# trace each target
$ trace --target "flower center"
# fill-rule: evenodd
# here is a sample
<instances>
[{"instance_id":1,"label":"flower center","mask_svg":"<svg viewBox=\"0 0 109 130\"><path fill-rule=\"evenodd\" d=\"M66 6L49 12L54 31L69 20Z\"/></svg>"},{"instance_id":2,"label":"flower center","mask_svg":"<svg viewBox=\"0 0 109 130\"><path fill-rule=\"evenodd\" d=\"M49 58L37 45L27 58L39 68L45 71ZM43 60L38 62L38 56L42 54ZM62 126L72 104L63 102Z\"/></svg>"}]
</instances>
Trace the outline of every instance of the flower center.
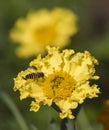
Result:
<instances>
[{"instance_id":1,"label":"flower center","mask_svg":"<svg viewBox=\"0 0 109 130\"><path fill-rule=\"evenodd\" d=\"M42 44L48 44L53 43L56 38L57 34L55 26L51 25L53 26L45 26L38 28L40 29L35 30L34 35L35 38L37 42L41 43Z\"/></svg>"},{"instance_id":2,"label":"flower center","mask_svg":"<svg viewBox=\"0 0 109 130\"><path fill-rule=\"evenodd\" d=\"M48 75L48 76L45 81L44 84L43 90L46 97L47 96L49 98L54 100L59 99L66 99L66 98L71 96L72 92L75 88L76 82L72 76L65 72L59 71L57 72L56 72L52 74Z\"/></svg>"}]
</instances>

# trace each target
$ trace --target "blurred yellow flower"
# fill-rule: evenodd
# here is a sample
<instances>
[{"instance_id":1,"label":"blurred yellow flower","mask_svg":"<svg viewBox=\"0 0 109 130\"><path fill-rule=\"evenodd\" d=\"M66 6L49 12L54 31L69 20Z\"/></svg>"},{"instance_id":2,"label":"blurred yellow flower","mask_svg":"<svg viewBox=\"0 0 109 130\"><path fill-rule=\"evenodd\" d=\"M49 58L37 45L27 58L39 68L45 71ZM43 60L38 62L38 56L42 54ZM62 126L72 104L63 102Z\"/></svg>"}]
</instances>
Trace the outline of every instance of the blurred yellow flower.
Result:
<instances>
[{"instance_id":1,"label":"blurred yellow flower","mask_svg":"<svg viewBox=\"0 0 109 130\"><path fill-rule=\"evenodd\" d=\"M89 80L92 79L97 80L99 77L95 75L94 76L95 70L94 66L99 63L98 62L87 50L83 53L77 52L79 53L75 53L74 50L69 49L66 49L61 52L60 53L59 48L55 47L51 47L47 46L48 54L44 57L42 59L41 55L38 55L38 57L32 61L31 61L29 66L25 71L21 71L18 75L14 80L15 84L14 89L15 91L18 90L20 91L20 98L21 100L25 98L30 97L34 99L34 101L32 101L30 110L35 112L39 110L39 109L42 105L46 105L50 106L54 104L60 109L60 118L63 118L62 119L66 117L70 118L74 118L74 116L72 112L72 110L77 108L78 104L82 104L86 98L90 98L97 97L97 94L100 94L99 89L96 84L90 85L90 84ZM33 68L37 68L37 72L35 69Z\"/></svg>"},{"instance_id":2,"label":"blurred yellow flower","mask_svg":"<svg viewBox=\"0 0 109 130\"><path fill-rule=\"evenodd\" d=\"M17 41L20 45L16 52L18 56L23 57L27 57L38 54L39 52L43 53L45 50L45 46L48 45L63 47L68 44L70 39L69 38L76 33L77 33L77 16L71 11L64 8L56 8L52 10L43 9L35 12L30 12L25 19L21 18L16 22L15 27L11 30L10 35L11 39L16 43Z\"/></svg>"}]
</instances>

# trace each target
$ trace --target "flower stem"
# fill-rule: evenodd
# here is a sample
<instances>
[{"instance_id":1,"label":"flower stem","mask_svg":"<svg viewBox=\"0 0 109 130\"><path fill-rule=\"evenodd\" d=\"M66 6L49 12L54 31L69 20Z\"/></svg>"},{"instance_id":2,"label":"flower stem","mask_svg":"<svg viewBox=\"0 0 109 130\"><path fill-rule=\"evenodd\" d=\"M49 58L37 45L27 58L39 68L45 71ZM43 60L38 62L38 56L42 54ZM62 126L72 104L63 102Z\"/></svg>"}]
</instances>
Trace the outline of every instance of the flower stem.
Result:
<instances>
[{"instance_id":1,"label":"flower stem","mask_svg":"<svg viewBox=\"0 0 109 130\"><path fill-rule=\"evenodd\" d=\"M76 120L66 118L64 120L63 118L61 125L61 129L59 130L76 130L75 121Z\"/></svg>"},{"instance_id":2,"label":"flower stem","mask_svg":"<svg viewBox=\"0 0 109 130\"><path fill-rule=\"evenodd\" d=\"M66 117L64 120L63 118L61 125L61 129L59 130L67 130L67 125L66 127L67 119Z\"/></svg>"},{"instance_id":3,"label":"flower stem","mask_svg":"<svg viewBox=\"0 0 109 130\"><path fill-rule=\"evenodd\" d=\"M11 98L6 92L0 91L0 95L2 99L10 109L13 114L15 117L20 126L21 130L29 130L28 126L27 125L20 112L19 111Z\"/></svg>"}]
</instances>

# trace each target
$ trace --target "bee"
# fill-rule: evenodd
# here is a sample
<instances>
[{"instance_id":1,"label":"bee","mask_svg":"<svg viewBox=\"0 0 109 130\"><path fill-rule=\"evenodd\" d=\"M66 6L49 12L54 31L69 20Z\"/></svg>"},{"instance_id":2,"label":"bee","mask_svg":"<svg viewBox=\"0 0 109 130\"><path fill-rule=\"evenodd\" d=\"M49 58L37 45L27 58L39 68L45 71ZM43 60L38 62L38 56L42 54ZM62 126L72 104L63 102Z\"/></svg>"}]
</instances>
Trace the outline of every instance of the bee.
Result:
<instances>
[{"instance_id":1,"label":"bee","mask_svg":"<svg viewBox=\"0 0 109 130\"><path fill-rule=\"evenodd\" d=\"M31 67L36 71L28 74L24 77L22 78L26 80L31 79L38 80L40 78L44 78L44 73L42 72L37 72L36 68L35 67Z\"/></svg>"}]
</instances>

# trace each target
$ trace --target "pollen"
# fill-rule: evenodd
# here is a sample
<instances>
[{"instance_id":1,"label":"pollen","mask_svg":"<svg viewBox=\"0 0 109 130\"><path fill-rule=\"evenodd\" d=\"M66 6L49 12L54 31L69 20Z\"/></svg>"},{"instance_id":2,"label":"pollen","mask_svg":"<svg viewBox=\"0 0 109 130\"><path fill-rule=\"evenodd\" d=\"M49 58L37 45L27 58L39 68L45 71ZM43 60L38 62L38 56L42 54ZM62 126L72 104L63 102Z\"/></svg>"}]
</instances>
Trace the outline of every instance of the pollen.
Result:
<instances>
[{"instance_id":1,"label":"pollen","mask_svg":"<svg viewBox=\"0 0 109 130\"><path fill-rule=\"evenodd\" d=\"M73 77L68 74L68 73L60 71L56 72L52 74L48 75L47 79L45 80L43 89L45 96L49 98L54 100L54 101L58 99L66 99L66 98L71 96L72 93L75 88L76 82Z\"/></svg>"}]
</instances>

